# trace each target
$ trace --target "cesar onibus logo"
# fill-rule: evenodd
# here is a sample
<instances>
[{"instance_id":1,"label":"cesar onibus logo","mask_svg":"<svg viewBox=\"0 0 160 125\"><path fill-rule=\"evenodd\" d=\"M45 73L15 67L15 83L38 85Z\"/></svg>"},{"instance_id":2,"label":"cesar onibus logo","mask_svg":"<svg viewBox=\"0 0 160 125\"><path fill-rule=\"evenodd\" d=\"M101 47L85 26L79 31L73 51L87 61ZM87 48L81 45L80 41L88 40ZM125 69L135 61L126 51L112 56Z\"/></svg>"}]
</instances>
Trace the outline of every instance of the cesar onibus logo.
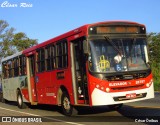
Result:
<instances>
[{"instance_id":1,"label":"cesar onibus logo","mask_svg":"<svg viewBox=\"0 0 160 125\"><path fill-rule=\"evenodd\" d=\"M20 3L12 3L8 1L4 1L0 3L0 7L3 8L18 8L16 7L25 8L29 8L33 7L33 4L31 3L22 2Z\"/></svg>"}]
</instances>

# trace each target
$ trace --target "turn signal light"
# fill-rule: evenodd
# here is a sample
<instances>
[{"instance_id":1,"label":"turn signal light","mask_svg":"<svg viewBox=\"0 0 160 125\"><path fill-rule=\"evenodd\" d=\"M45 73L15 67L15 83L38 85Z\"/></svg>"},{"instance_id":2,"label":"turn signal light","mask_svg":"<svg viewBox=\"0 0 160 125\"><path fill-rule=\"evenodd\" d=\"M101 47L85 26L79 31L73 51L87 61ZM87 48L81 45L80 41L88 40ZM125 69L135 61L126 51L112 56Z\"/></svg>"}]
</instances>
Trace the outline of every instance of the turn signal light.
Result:
<instances>
[{"instance_id":1,"label":"turn signal light","mask_svg":"<svg viewBox=\"0 0 160 125\"><path fill-rule=\"evenodd\" d=\"M150 82L146 84L146 88L147 86L149 88L153 82L152 78Z\"/></svg>"},{"instance_id":2,"label":"turn signal light","mask_svg":"<svg viewBox=\"0 0 160 125\"><path fill-rule=\"evenodd\" d=\"M110 88L106 88L106 92L109 92L110 90Z\"/></svg>"}]
</instances>

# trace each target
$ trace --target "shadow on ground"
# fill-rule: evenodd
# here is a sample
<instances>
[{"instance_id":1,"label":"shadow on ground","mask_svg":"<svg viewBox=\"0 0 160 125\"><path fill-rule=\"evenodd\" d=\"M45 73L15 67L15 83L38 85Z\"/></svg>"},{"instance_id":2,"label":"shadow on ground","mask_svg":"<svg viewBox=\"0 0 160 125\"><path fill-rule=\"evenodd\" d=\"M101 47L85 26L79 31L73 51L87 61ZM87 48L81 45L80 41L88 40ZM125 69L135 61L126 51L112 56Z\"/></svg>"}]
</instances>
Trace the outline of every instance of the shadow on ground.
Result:
<instances>
[{"instance_id":1,"label":"shadow on ground","mask_svg":"<svg viewBox=\"0 0 160 125\"><path fill-rule=\"evenodd\" d=\"M126 106L122 106L124 107L118 110L118 111L122 116L126 117L135 121L135 122L139 120L139 122L144 123L150 125L159 125L160 123L160 108L148 107L138 107L130 106L124 105Z\"/></svg>"}]
</instances>

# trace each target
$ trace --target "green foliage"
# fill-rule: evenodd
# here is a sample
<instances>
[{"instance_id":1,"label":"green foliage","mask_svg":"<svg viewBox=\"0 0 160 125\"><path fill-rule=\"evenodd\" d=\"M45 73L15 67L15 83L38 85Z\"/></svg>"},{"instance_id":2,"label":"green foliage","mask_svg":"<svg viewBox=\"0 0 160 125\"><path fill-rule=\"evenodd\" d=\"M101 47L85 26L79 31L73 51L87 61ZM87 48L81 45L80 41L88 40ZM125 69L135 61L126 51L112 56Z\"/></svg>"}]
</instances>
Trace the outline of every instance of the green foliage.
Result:
<instances>
[{"instance_id":1,"label":"green foliage","mask_svg":"<svg viewBox=\"0 0 160 125\"><path fill-rule=\"evenodd\" d=\"M149 51L149 56L151 64L152 71L153 75L154 81L155 90L160 91L160 33L150 33L147 35L148 39Z\"/></svg>"},{"instance_id":2,"label":"green foliage","mask_svg":"<svg viewBox=\"0 0 160 125\"><path fill-rule=\"evenodd\" d=\"M18 51L22 51L23 50L33 46L37 44L37 40L31 39L28 38L25 33L21 32L16 34L15 34L12 43L13 41L13 45L16 46L16 47Z\"/></svg>"},{"instance_id":3,"label":"green foliage","mask_svg":"<svg viewBox=\"0 0 160 125\"><path fill-rule=\"evenodd\" d=\"M2 20L0 20L0 62L1 60L1 59L5 57L13 54L17 52L17 51L21 51L37 44L37 40L35 39L31 39L27 37L25 33L21 32L15 34L15 32L14 34L15 29L11 27L12 28L10 28L8 23L6 21Z\"/></svg>"},{"instance_id":4,"label":"green foliage","mask_svg":"<svg viewBox=\"0 0 160 125\"><path fill-rule=\"evenodd\" d=\"M160 64L154 62L153 61L151 66L154 80L154 87L156 91L160 91Z\"/></svg>"},{"instance_id":5,"label":"green foliage","mask_svg":"<svg viewBox=\"0 0 160 125\"><path fill-rule=\"evenodd\" d=\"M8 28L9 24L5 21L4 20L0 20L0 56L1 58L5 57L9 55L11 55L16 52L14 48L12 43L13 33L15 29L11 27L12 28Z\"/></svg>"}]
</instances>

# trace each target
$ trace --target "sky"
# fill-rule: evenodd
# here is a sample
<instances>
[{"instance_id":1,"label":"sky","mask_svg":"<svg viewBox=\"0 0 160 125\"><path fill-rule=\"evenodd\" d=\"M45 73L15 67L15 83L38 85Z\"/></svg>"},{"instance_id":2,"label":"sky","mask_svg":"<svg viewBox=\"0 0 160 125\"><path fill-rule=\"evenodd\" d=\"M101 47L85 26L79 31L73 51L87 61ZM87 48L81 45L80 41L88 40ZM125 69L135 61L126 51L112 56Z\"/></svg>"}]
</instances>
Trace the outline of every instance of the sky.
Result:
<instances>
[{"instance_id":1,"label":"sky","mask_svg":"<svg viewBox=\"0 0 160 125\"><path fill-rule=\"evenodd\" d=\"M105 21L118 20L124 20L137 22L146 25L147 29L147 32L156 32L156 33L160 32L160 0L0 0L0 20L6 20L9 24L9 26L16 28L15 33L24 32L29 38L34 39L38 39L38 44L49 39L53 38L66 32L72 30L81 26L87 24Z\"/></svg>"}]
</instances>

